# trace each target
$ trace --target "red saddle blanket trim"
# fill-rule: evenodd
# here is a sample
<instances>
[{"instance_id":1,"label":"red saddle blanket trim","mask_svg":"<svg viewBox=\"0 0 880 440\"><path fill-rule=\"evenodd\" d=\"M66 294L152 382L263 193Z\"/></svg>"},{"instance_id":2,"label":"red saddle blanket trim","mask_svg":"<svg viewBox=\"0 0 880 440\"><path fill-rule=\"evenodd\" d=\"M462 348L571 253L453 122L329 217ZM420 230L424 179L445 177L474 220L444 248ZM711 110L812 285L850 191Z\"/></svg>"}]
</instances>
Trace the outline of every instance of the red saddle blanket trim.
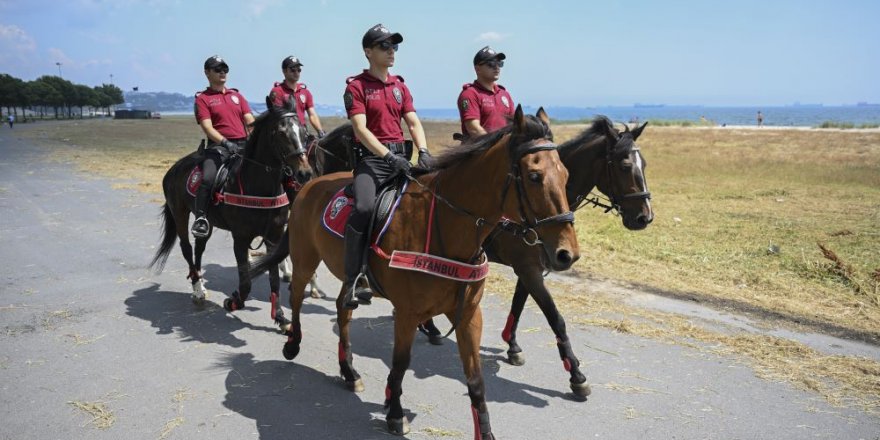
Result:
<instances>
[{"instance_id":1,"label":"red saddle blanket trim","mask_svg":"<svg viewBox=\"0 0 880 440\"><path fill-rule=\"evenodd\" d=\"M250 208L261 209L271 209L283 207L289 205L289 200L286 194L283 193L277 196L271 197L252 196L239 194L225 193L215 193L215 201L218 203L224 203L228 205Z\"/></svg>"},{"instance_id":2,"label":"red saddle blanket trim","mask_svg":"<svg viewBox=\"0 0 880 440\"><path fill-rule=\"evenodd\" d=\"M352 210L354 205L354 199L349 197L344 194L344 188L337 191L325 208L322 218L323 226L330 232L340 238L344 238L344 232L348 217Z\"/></svg>"},{"instance_id":3,"label":"red saddle blanket trim","mask_svg":"<svg viewBox=\"0 0 880 440\"><path fill-rule=\"evenodd\" d=\"M273 209L289 205L290 202L285 192L277 196L268 197L256 196L240 194L226 193L222 191L213 194L213 203L216 204L224 203L231 206L235 206L259 209ZM195 196L202 182L202 171L200 166L195 166L191 172L187 180L187 191L190 196Z\"/></svg>"},{"instance_id":4,"label":"red saddle blanket trim","mask_svg":"<svg viewBox=\"0 0 880 440\"><path fill-rule=\"evenodd\" d=\"M483 262L477 265L473 265L424 253L394 250L389 261L389 267L421 272L440 277L458 281L470 282L482 280L488 276L489 270L488 259L484 257Z\"/></svg>"}]
</instances>

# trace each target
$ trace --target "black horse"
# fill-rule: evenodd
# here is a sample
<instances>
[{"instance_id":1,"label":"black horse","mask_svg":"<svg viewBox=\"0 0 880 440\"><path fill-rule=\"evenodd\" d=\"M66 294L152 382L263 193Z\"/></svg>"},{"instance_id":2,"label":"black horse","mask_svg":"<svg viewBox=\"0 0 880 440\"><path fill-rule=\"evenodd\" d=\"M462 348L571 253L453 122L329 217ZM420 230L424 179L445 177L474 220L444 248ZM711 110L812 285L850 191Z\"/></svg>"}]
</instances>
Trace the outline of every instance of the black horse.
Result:
<instances>
[{"instance_id":1,"label":"black horse","mask_svg":"<svg viewBox=\"0 0 880 440\"><path fill-rule=\"evenodd\" d=\"M560 145L558 149L561 160L570 173L566 191L569 204L573 210L592 204L620 214L624 226L632 231L646 228L654 220L644 172L646 163L635 143L645 127L646 123L630 131L628 126L621 134L606 117L600 116L595 119L589 127L573 139ZM530 295L541 309L556 337L557 345L564 367L570 374L570 387L577 396L584 397L590 394L590 388L579 368L580 363L573 353L566 330L565 323L544 283L543 276L545 265L540 247L534 246L529 233L519 234L522 229L509 225L500 225L483 245L491 261L512 267L518 277L511 308L502 336L503 340L509 344L508 359L512 365L522 365L526 361L516 340L516 329L526 301ZM441 334L432 321L427 321L419 327L435 345L442 343ZM608 203L599 200L598 196L589 196L596 186L608 199ZM505 233L505 229L514 234Z\"/></svg>"},{"instance_id":2,"label":"black horse","mask_svg":"<svg viewBox=\"0 0 880 440\"><path fill-rule=\"evenodd\" d=\"M222 192L215 196L216 205L208 207L207 216L211 225L231 232L239 277L239 288L223 304L229 312L242 308L251 290L251 279L249 275L248 249L251 242L257 236L263 237L269 248L277 244L287 223L289 205L283 184L302 184L311 179L313 172L306 159L306 129L297 122L296 114L290 102L283 108L277 108L267 99L267 111L258 116L252 126L252 132L242 153L237 170L232 170ZM194 301L198 304L203 302L207 293L201 273L201 258L210 235L195 240L195 254L189 240L189 216L194 204L192 185L198 181L198 176L192 172L202 161L202 153L197 151L178 160L163 177L163 188L166 202L162 208L163 227L160 246L149 265L161 272L178 237L183 255L189 266L189 278L192 283ZM280 285L277 267L270 269L270 288L276 296Z\"/></svg>"}]
</instances>

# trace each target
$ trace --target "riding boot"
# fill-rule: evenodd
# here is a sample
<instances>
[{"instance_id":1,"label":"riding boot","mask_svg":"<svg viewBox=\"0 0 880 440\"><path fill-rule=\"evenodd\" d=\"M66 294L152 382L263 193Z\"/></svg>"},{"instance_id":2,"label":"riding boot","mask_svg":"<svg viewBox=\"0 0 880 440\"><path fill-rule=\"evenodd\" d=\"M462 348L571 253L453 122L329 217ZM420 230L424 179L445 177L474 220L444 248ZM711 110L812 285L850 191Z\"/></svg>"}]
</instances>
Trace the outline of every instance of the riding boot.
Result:
<instances>
[{"instance_id":1,"label":"riding boot","mask_svg":"<svg viewBox=\"0 0 880 440\"><path fill-rule=\"evenodd\" d=\"M211 194L211 190L210 186L203 183L199 187L195 199L195 204L194 215L196 218L192 226L191 232L195 238L203 238L209 235L211 228L209 223L205 215Z\"/></svg>"},{"instance_id":2,"label":"riding boot","mask_svg":"<svg viewBox=\"0 0 880 440\"><path fill-rule=\"evenodd\" d=\"M345 274L345 281L343 285L344 298L343 302L345 307L349 309L354 309L358 307L359 302L355 296L355 290L357 286L357 281L362 276L364 249L364 234L356 230L350 225L346 225L344 240L345 242L344 266Z\"/></svg>"}]
</instances>

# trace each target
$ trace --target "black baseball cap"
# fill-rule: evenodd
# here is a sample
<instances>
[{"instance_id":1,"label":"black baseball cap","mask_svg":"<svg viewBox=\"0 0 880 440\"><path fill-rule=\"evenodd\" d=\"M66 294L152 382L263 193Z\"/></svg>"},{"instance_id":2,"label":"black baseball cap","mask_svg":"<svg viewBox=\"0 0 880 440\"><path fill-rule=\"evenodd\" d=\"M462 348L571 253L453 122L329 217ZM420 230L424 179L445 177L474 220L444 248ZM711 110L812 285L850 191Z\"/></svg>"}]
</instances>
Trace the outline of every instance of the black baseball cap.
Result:
<instances>
[{"instance_id":1,"label":"black baseball cap","mask_svg":"<svg viewBox=\"0 0 880 440\"><path fill-rule=\"evenodd\" d=\"M473 60L473 65L478 65L492 60L496 60L501 61L507 59L504 53L494 51L491 47L485 46L476 53Z\"/></svg>"},{"instance_id":2,"label":"black baseball cap","mask_svg":"<svg viewBox=\"0 0 880 440\"><path fill-rule=\"evenodd\" d=\"M216 67L223 66L228 69L229 67L225 61L219 55L215 55L208 58L204 63L204 69L212 69Z\"/></svg>"},{"instance_id":3,"label":"black baseball cap","mask_svg":"<svg viewBox=\"0 0 880 440\"><path fill-rule=\"evenodd\" d=\"M286 69L293 66L303 66L303 64L297 57L293 56L288 56L283 60L282 65L282 69Z\"/></svg>"},{"instance_id":4,"label":"black baseball cap","mask_svg":"<svg viewBox=\"0 0 880 440\"><path fill-rule=\"evenodd\" d=\"M391 33L385 26L380 23L370 28L364 35L362 39L362 48L368 48L380 43L383 41L388 40L393 44L400 44L403 40L401 33Z\"/></svg>"}]
</instances>

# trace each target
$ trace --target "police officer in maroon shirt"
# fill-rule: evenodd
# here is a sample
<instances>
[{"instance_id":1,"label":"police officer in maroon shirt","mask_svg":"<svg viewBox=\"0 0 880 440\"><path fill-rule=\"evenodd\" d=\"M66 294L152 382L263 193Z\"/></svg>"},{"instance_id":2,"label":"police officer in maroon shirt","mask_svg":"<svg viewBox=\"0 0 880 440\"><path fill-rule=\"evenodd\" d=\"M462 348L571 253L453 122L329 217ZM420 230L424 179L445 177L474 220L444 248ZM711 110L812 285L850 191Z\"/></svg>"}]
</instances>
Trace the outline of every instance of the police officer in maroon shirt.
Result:
<instances>
[{"instance_id":1,"label":"police officer in maroon shirt","mask_svg":"<svg viewBox=\"0 0 880 440\"><path fill-rule=\"evenodd\" d=\"M318 138L322 138L325 134L322 128L321 121L314 108L314 103L312 94L307 88L306 84L299 82L303 65L297 57L289 56L282 61L281 69L284 77L284 81L279 83L275 83L269 94L270 99L275 106L282 107L286 101L292 98L294 99L296 112L301 125L306 126L306 115L308 115L308 121L314 128L318 134Z\"/></svg>"},{"instance_id":2,"label":"police officer in maroon shirt","mask_svg":"<svg viewBox=\"0 0 880 440\"><path fill-rule=\"evenodd\" d=\"M244 147L248 133L248 126L255 121L247 100L236 90L225 86L229 67L223 59L216 55L207 59L204 64L204 72L210 85L204 90L196 94L194 106L195 118L209 140L204 152L204 159L201 165L202 173L202 181L196 194L194 214L196 218L191 229L192 234L198 238L207 237L210 233L211 227L205 215L218 169L222 162L232 154Z\"/></svg>"},{"instance_id":3,"label":"police officer in maroon shirt","mask_svg":"<svg viewBox=\"0 0 880 440\"><path fill-rule=\"evenodd\" d=\"M458 98L458 105L462 126L462 132L465 138L479 136L499 129L508 124L507 116L513 116L515 109L514 102L505 88L497 83L506 57L504 53L497 52L487 46L478 51L473 60L474 68L477 78L473 83L463 85L463 89Z\"/></svg>"},{"instance_id":4,"label":"police officer in maroon shirt","mask_svg":"<svg viewBox=\"0 0 880 440\"><path fill-rule=\"evenodd\" d=\"M351 121L356 139L355 154L357 161L354 170L354 187L355 205L346 225L345 236L345 296L344 303L347 308L356 308L359 304L354 293L356 282L363 272L366 242L369 235L368 227L378 189L397 175L408 172L412 165L406 155L404 138L400 123L401 118L405 121L415 145L419 150L419 166L427 167L431 158L422 126L413 106L413 98L402 77L390 74L389 70L394 64L396 52L403 39L400 33L392 33L380 23L368 29L362 39L362 47L370 67L357 76L348 78L343 98L348 117Z\"/></svg>"}]
</instances>

